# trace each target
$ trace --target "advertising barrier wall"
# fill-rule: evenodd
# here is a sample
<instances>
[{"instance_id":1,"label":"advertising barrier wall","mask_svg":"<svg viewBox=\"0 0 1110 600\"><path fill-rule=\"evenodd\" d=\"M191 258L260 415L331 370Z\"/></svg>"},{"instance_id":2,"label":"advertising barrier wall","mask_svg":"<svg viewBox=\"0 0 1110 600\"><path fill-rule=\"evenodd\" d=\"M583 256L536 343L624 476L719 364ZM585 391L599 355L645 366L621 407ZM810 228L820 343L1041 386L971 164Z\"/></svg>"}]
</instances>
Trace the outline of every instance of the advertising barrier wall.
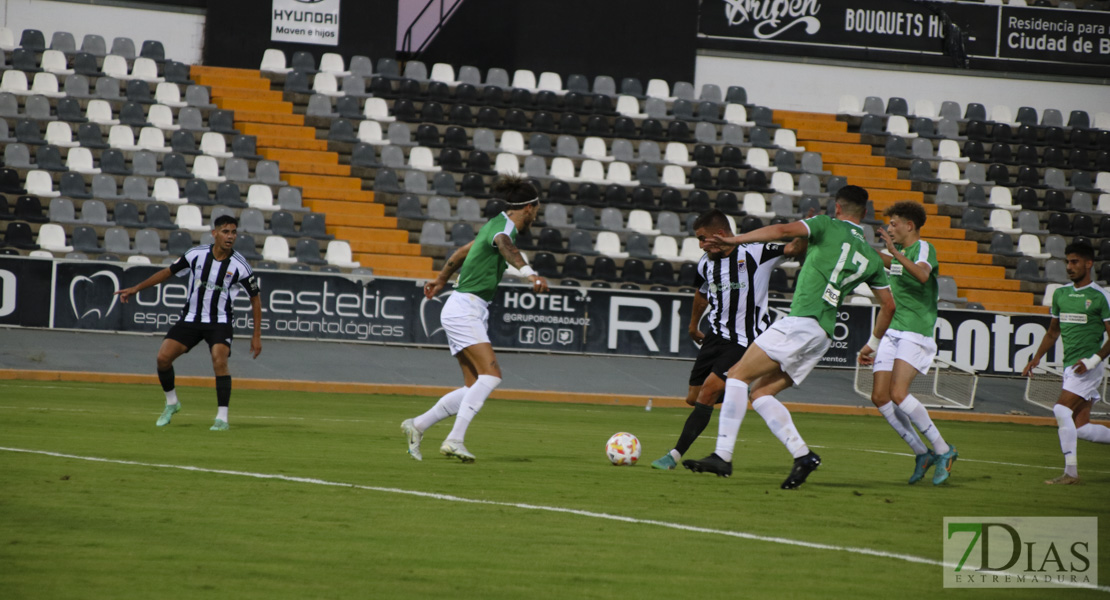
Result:
<instances>
[{"instance_id":1,"label":"advertising barrier wall","mask_svg":"<svg viewBox=\"0 0 1110 600\"><path fill-rule=\"evenodd\" d=\"M979 69L1033 72L1091 77L1110 77L1110 12L910 0L796 0L789 2L763 2L755 0L707 0L702 3L699 28L700 47L726 50Z\"/></svg>"},{"instance_id":2,"label":"advertising barrier wall","mask_svg":"<svg viewBox=\"0 0 1110 600\"><path fill-rule=\"evenodd\" d=\"M547 294L533 294L527 286L504 285L499 290L490 311L489 336L495 348L526 351L681 358L693 358L699 349L687 336L693 295L590 288L556 288ZM423 297L422 282L401 279L365 278L336 274L259 271L263 312L263 336L416 345L447 346L438 316L449 292L430 300ZM179 277L145 290L123 305L114 293L143 281L162 267L90 262L50 261L4 257L0 259L0 325L139 332L165 332L178 320L186 301L188 281ZM936 330L940 358L986 374L1017 375L1039 345L1050 321L1041 315L1007 315L976 311L941 311ZM869 338L876 309L870 306L846 305L840 311L832 346L820 364L827 367L854 367L856 353ZM240 335L248 335L252 326L249 299L244 292L235 301L235 326ZM787 302L771 301L775 319L790 312Z\"/></svg>"}]
</instances>

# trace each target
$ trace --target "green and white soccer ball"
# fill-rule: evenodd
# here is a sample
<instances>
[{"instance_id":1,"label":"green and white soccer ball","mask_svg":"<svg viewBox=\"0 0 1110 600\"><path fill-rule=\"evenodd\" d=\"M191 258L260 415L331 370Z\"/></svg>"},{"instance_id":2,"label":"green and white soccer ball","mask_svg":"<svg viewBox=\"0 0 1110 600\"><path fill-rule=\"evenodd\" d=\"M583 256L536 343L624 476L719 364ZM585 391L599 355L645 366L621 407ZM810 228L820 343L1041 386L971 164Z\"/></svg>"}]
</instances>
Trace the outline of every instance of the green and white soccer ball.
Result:
<instances>
[{"instance_id":1,"label":"green and white soccer ball","mask_svg":"<svg viewBox=\"0 0 1110 600\"><path fill-rule=\"evenodd\" d=\"M605 448L607 457L612 464L616 466L629 465L635 465L641 454L642 447L640 442L637 437L630 433L624 432L620 432L613 435L607 442Z\"/></svg>"}]
</instances>

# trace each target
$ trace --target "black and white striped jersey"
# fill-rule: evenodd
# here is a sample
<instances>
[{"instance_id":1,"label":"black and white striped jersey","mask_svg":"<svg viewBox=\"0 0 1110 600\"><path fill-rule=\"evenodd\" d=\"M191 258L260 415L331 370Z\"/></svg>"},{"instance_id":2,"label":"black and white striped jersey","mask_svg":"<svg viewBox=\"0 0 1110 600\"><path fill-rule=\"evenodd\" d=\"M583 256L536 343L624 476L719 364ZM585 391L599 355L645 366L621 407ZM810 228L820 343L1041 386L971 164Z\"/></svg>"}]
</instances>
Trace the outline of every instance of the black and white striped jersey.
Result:
<instances>
[{"instance_id":1,"label":"black and white striped jersey","mask_svg":"<svg viewBox=\"0 0 1110 600\"><path fill-rule=\"evenodd\" d=\"M177 274L186 269L191 269L188 298L182 314L182 322L198 324L217 324L232 323L232 304L240 285L252 299L260 293L258 281L245 258L235 250L226 260L219 261L214 258L211 245L201 245L191 249L169 266L171 272Z\"/></svg>"},{"instance_id":2,"label":"black and white striped jersey","mask_svg":"<svg viewBox=\"0 0 1110 600\"><path fill-rule=\"evenodd\" d=\"M709 313L707 317L714 333L724 338L746 346L768 327L772 321L768 308L768 286L772 270L785 260L784 245L755 243L737 246L729 255L718 259L711 259L707 253L700 259L697 268L699 290L709 302Z\"/></svg>"}]
</instances>

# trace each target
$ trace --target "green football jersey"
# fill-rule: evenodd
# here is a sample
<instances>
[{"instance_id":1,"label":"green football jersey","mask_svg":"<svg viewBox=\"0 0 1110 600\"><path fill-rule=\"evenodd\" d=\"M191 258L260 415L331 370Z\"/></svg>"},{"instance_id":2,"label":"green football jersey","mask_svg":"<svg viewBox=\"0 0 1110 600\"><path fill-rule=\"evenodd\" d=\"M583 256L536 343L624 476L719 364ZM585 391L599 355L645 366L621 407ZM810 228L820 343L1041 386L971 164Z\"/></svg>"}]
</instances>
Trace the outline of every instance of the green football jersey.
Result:
<instances>
[{"instance_id":1,"label":"green football jersey","mask_svg":"<svg viewBox=\"0 0 1110 600\"><path fill-rule=\"evenodd\" d=\"M862 226L822 215L803 220L809 230L809 245L804 263L798 276L789 316L808 317L816 319L829 336L833 337L837 314L845 293L850 293L858 284L866 284L874 288L888 288L889 284L881 258L865 240Z\"/></svg>"},{"instance_id":2,"label":"green football jersey","mask_svg":"<svg viewBox=\"0 0 1110 600\"><path fill-rule=\"evenodd\" d=\"M924 284L903 269L903 265L896 260L892 262L890 273L890 286L897 307L890 328L895 330L918 333L926 337L933 337L939 297L938 274L938 265L935 248L923 239L905 248L896 244L896 248L914 263L928 263L931 269L928 279Z\"/></svg>"},{"instance_id":3,"label":"green football jersey","mask_svg":"<svg viewBox=\"0 0 1110 600\"><path fill-rule=\"evenodd\" d=\"M1110 320L1110 301L1105 290L1096 284L1092 283L1077 289L1073 284L1058 288L1053 295L1051 309L1052 316L1058 319L1064 347L1064 367L1071 366L1083 359L1093 355L1101 348L1106 330L1104 321Z\"/></svg>"},{"instance_id":4,"label":"green football jersey","mask_svg":"<svg viewBox=\"0 0 1110 600\"><path fill-rule=\"evenodd\" d=\"M473 294L488 302L492 301L495 291L501 280L507 264L494 242L496 235L504 233L515 243L518 232L513 222L503 211L484 225L477 234L461 268L455 290Z\"/></svg>"}]
</instances>

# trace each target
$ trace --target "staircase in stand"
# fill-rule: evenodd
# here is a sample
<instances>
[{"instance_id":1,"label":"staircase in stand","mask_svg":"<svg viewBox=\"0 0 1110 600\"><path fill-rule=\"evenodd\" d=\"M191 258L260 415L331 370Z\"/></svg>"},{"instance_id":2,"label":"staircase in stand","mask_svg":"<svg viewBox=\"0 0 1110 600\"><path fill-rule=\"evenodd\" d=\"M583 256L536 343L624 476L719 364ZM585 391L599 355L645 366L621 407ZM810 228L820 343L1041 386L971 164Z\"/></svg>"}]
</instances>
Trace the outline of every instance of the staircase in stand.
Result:
<instances>
[{"instance_id":1,"label":"staircase in stand","mask_svg":"<svg viewBox=\"0 0 1110 600\"><path fill-rule=\"evenodd\" d=\"M304 116L294 113L293 103L284 101L281 91L271 89L271 82L257 70L193 66L190 75L198 84L208 86L214 104L220 108L234 111L234 127L242 133L255 136L258 155L278 163L282 180L301 188L304 205L313 211L326 214L327 232L350 243L354 259L380 276L425 279L436 277L432 258L421 256L420 245L409 243L409 232L397 228L397 219L385 216L384 205L374 202L374 192L362 190L362 179L351 176L349 165L340 164L338 153L329 151L326 139L317 139L317 129L305 125Z\"/></svg>"},{"instance_id":2,"label":"staircase in stand","mask_svg":"<svg viewBox=\"0 0 1110 600\"><path fill-rule=\"evenodd\" d=\"M1005 312L1047 313L1047 307L1034 305L1034 293L1021 291L1021 281L1006 278L1005 267L994 265L993 255L979 251L978 242L967 239L967 230L952 227L951 217L938 214L938 205L926 201L924 193L912 189L912 181L899 178L898 169L886 166L886 157L873 154L872 146L861 143L860 134L848 132L848 124L831 114L775 110L772 120L780 126L795 130L799 145L821 154L824 167L834 175L846 177L847 183L867 188L877 218L883 219L883 212L894 203L903 200L912 200L923 204L928 215L926 224L922 230L922 237L936 248L940 274L954 278L960 297L982 304L986 310Z\"/></svg>"}]
</instances>

